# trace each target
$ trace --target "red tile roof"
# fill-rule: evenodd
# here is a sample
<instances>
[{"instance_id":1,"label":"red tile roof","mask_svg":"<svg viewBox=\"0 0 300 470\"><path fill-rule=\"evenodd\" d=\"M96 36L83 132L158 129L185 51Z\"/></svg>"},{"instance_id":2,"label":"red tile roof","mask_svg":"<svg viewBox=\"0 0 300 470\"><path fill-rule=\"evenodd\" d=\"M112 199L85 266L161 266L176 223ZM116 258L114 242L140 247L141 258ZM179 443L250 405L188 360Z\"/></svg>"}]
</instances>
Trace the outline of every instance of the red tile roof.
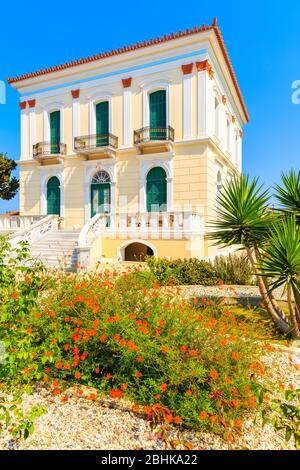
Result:
<instances>
[{"instance_id":1,"label":"red tile roof","mask_svg":"<svg viewBox=\"0 0 300 470\"><path fill-rule=\"evenodd\" d=\"M7 82L11 84L24 80L51 73L88 63L96 61L135 50L151 46L169 41L175 39L211 30L213 30L215 34L221 49L235 87L237 93L247 120L249 120L249 116L240 90L231 62L222 36L219 27L217 27L217 20L216 17L211 25L196 26L193 28L162 36L127 46L98 54L79 59L73 61L39 70L14 77L8 77Z\"/></svg>"}]
</instances>

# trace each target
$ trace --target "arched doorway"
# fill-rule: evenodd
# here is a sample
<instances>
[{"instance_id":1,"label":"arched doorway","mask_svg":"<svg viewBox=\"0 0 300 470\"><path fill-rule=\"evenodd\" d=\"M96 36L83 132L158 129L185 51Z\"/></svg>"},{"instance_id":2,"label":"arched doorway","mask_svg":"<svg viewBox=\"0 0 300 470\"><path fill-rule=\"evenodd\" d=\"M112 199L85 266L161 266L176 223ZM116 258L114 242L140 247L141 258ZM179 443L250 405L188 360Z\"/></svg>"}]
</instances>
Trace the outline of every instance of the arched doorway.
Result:
<instances>
[{"instance_id":1,"label":"arched doorway","mask_svg":"<svg viewBox=\"0 0 300 470\"><path fill-rule=\"evenodd\" d=\"M149 113L150 135L150 140L166 140L166 128L167 124L166 119L166 90L159 90L154 92L150 93L149 98Z\"/></svg>"},{"instance_id":2,"label":"arched doorway","mask_svg":"<svg viewBox=\"0 0 300 470\"><path fill-rule=\"evenodd\" d=\"M48 180L47 187L47 214L50 215L54 214L55 215L60 215L60 182L59 180L55 175Z\"/></svg>"},{"instance_id":3,"label":"arched doorway","mask_svg":"<svg viewBox=\"0 0 300 470\"><path fill-rule=\"evenodd\" d=\"M124 260L127 261L144 261L145 257L148 256L153 256L154 254L153 249L148 246L142 243L136 242L127 245L124 251Z\"/></svg>"},{"instance_id":4,"label":"arched doorway","mask_svg":"<svg viewBox=\"0 0 300 470\"><path fill-rule=\"evenodd\" d=\"M167 210L167 182L166 180L167 176L165 170L161 167L154 167L149 171L147 175L146 186L146 204L148 212L163 212Z\"/></svg>"},{"instance_id":5,"label":"arched doorway","mask_svg":"<svg viewBox=\"0 0 300 470\"><path fill-rule=\"evenodd\" d=\"M91 183L91 218L97 213L110 213L111 195L111 180L109 174L105 171L98 171L94 176Z\"/></svg>"}]
</instances>

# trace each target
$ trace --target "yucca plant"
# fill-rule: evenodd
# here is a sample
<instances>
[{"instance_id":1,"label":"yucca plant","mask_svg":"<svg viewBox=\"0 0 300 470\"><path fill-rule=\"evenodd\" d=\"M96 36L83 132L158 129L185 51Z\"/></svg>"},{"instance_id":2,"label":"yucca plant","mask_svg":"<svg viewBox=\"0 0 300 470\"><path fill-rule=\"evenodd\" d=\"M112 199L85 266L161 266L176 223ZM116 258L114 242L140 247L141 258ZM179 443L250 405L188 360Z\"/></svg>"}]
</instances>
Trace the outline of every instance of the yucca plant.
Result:
<instances>
[{"instance_id":1,"label":"yucca plant","mask_svg":"<svg viewBox=\"0 0 300 470\"><path fill-rule=\"evenodd\" d=\"M296 221L298 225L300 222L300 171L296 172L292 169L288 174L282 174L282 184L280 185L277 184L274 186L275 190L275 196L279 203L282 211L288 214L294 214L296 217Z\"/></svg>"},{"instance_id":2,"label":"yucca plant","mask_svg":"<svg viewBox=\"0 0 300 470\"><path fill-rule=\"evenodd\" d=\"M299 275L300 271L300 229L296 223L296 216L292 215L284 218L278 223L273 226L269 240L259 264L259 270L262 275L271 279L270 288L270 292L276 288L283 286L287 293L287 297L288 303L292 337L300 338L300 319L299 315L300 309L299 295L300 291Z\"/></svg>"},{"instance_id":3,"label":"yucca plant","mask_svg":"<svg viewBox=\"0 0 300 470\"><path fill-rule=\"evenodd\" d=\"M257 261L260 260L263 249L268 242L270 235L270 228L278 216L267 208L270 197L269 192L263 189L262 185L259 185L257 177L249 181L249 175L242 175L235 178L223 188L222 193L218 196L217 217L210 224L212 230L207 237L225 247L236 245L240 245L245 249L253 271L256 276L262 298L270 316L277 328L284 333L288 333L291 329L291 324L277 304L269 290L266 278L260 275L257 269Z\"/></svg>"}]
</instances>

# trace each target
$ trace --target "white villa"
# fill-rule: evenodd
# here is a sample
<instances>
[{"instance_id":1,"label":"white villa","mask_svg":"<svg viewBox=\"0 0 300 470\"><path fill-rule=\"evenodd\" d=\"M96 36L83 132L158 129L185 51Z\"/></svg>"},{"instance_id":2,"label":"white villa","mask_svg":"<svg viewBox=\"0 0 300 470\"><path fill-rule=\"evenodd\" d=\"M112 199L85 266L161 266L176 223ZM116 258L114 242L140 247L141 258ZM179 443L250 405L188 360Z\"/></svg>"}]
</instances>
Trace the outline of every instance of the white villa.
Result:
<instances>
[{"instance_id":1,"label":"white villa","mask_svg":"<svg viewBox=\"0 0 300 470\"><path fill-rule=\"evenodd\" d=\"M13 232L12 244L23 238L30 242L32 255L41 257L48 266L55 266L62 255L72 256L83 267L93 267L97 262L144 259L145 254L169 258L212 257L218 250L205 239L207 221L213 217L218 193L227 179L241 172L242 158L242 130L248 119L247 110L220 31L215 20L212 25L197 27L78 60L8 79L8 83L20 93L21 132L20 171L20 217L0 217L0 229Z\"/></svg>"}]
</instances>

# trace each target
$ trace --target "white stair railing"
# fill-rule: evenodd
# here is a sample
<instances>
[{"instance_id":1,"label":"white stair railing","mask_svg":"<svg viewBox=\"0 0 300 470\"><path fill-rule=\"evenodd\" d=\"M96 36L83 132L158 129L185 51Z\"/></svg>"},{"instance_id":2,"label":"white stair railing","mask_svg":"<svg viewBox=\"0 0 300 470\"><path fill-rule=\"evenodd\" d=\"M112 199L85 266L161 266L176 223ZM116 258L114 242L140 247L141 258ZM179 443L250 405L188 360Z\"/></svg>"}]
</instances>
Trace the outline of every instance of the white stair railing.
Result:
<instances>
[{"instance_id":1,"label":"white stair railing","mask_svg":"<svg viewBox=\"0 0 300 470\"><path fill-rule=\"evenodd\" d=\"M48 215L39 220L28 227L13 234L9 238L10 243L14 247L20 242L26 242L30 244L30 245L44 237L46 234L54 230L58 230L60 221L60 217L57 215Z\"/></svg>"}]
</instances>

